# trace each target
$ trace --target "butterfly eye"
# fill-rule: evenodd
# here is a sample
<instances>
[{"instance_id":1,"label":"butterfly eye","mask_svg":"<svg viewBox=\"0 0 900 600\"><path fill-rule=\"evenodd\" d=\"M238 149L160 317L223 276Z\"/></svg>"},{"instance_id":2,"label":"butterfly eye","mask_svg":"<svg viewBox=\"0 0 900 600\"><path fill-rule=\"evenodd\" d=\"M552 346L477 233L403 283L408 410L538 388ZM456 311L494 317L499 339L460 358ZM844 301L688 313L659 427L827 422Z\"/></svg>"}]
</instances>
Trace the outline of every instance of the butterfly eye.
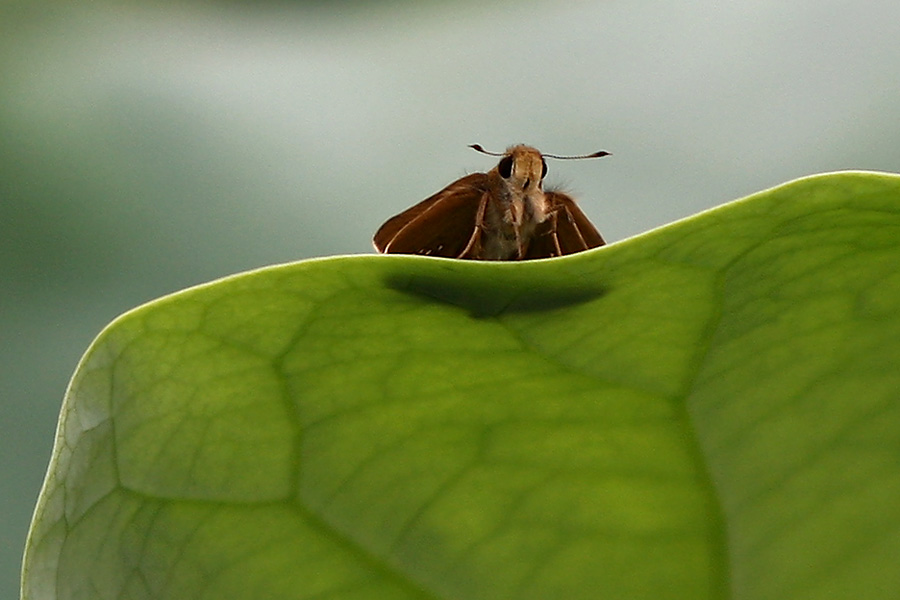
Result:
<instances>
[{"instance_id":1,"label":"butterfly eye","mask_svg":"<svg viewBox=\"0 0 900 600\"><path fill-rule=\"evenodd\" d=\"M546 162L542 157L542 170L541 179L544 179L547 174L548 171L548 167Z\"/></svg>"},{"instance_id":2,"label":"butterfly eye","mask_svg":"<svg viewBox=\"0 0 900 600\"><path fill-rule=\"evenodd\" d=\"M511 156L505 156L499 161L498 168L499 173L504 179L508 179L512 173L513 160Z\"/></svg>"}]
</instances>

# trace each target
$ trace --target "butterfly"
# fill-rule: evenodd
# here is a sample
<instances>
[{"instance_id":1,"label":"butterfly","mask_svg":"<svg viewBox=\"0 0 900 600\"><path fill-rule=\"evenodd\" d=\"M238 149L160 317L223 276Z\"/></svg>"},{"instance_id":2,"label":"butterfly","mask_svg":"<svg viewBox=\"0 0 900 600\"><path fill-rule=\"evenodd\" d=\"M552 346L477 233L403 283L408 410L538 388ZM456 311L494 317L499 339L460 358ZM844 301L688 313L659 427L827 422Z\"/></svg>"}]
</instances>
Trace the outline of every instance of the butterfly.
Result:
<instances>
[{"instance_id":1,"label":"butterfly","mask_svg":"<svg viewBox=\"0 0 900 600\"><path fill-rule=\"evenodd\" d=\"M469 146L482 153L501 157L497 165L486 173L474 173L458 179L437 193L386 221L373 236L374 247L381 253L413 254L475 260L526 260L553 257L575 253L604 245L605 241L571 196L558 191L544 191L542 182L548 171L545 158L572 159L602 157L610 154L604 151L580 156L545 155L533 147L522 145L511 146L503 153L487 152L479 144Z\"/></svg>"}]
</instances>

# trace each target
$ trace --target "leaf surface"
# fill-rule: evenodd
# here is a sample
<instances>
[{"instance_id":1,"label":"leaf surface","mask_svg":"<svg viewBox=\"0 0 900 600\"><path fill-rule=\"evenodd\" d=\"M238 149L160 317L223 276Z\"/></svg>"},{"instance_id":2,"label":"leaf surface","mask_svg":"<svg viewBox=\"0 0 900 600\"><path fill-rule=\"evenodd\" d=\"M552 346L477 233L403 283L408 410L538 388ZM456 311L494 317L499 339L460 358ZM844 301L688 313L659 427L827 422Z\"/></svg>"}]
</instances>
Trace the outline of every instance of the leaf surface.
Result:
<instances>
[{"instance_id":1,"label":"leaf surface","mask_svg":"<svg viewBox=\"0 0 900 600\"><path fill-rule=\"evenodd\" d=\"M800 180L608 247L559 259L518 263L489 263L400 256L341 257L266 268L187 290L131 311L110 325L87 351L65 398L55 450L30 533L23 578L23 598L569 599L894 598L900 584L900 176L843 173Z\"/></svg>"}]
</instances>

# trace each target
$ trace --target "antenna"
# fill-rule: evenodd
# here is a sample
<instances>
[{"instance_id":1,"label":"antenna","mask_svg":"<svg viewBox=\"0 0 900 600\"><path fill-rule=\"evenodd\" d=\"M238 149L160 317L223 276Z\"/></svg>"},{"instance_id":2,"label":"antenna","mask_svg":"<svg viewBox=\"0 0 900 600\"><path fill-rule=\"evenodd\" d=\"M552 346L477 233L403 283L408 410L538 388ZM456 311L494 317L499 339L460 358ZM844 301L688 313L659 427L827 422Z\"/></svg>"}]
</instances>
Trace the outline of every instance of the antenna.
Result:
<instances>
[{"instance_id":1,"label":"antenna","mask_svg":"<svg viewBox=\"0 0 900 600\"><path fill-rule=\"evenodd\" d=\"M543 157L564 160L586 159L593 158L597 158L605 156L611 155L611 153L604 151L598 151L593 153L582 155L571 156L567 156L548 154L542 154Z\"/></svg>"},{"instance_id":2,"label":"antenna","mask_svg":"<svg viewBox=\"0 0 900 600\"><path fill-rule=\"evenodd\" d=\"M501 153L491 152L484 149L481 145L477 144L472 144L467 146L479 152L487 155L496 156L505 156L505 153Z\"/></svg>"},{"instance_id":3,"label":"antenna","mask_svg":"<svg viewBox=\"0 0 900 600\"><path fill-rule=\"evenodd\" d=\"M593 158L597 158L611 155L611 153L604 151L598 151L593 153L573 156L568 156L549 154L540 154L545 158L550 158L564 160L586 159ZM470 144L469 147L481 153L492 156L505 156L507 154L488 151L478 144Z\"/></svg>"}]
</instances>

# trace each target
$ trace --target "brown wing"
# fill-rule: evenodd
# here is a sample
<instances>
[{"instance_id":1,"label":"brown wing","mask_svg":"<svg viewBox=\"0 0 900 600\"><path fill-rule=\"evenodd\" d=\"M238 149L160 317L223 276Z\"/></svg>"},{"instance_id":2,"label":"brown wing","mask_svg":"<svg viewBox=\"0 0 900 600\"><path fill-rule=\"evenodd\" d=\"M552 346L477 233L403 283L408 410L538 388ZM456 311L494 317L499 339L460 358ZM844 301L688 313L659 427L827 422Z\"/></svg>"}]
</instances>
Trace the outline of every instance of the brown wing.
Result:
<instances>
[{"instance_id":1,"label":"brown wing","mask_svg":"<svg viewBox=\"0 0 900 600\"><path fill-rule=\"evenodd\" d=\"M537 228L530 243L524 259L546 258L579 252L606 244L598 231L578 207L572 197L559 192L544 192L548 201L550 217Z\"/></svg>"},{"instance_id":2,"label":"brown wing","mask_svg":"<svg viewBox=\"0 0 900 600\"><path fill-rule=\"evenodd\" d=\"M475 173L457 180L439 192L385 222L375 234L373 241L377 250L384 253L419 254L457 258L469 253L477 241L480 231L476 225L486 199L487 185L487 174Z\"/></svg>"},{"instance_id":3,"label":"brown wing","mask_svg":"<svg viewBox=\"0 0 900 600\"><path fill-rule=\"evenodd\" d=\"M551 211L556 212L556 234L557 242L561 255L570 254L605 245L605 242L599 232L569 195L558 192L548 192L544 194L549 202Z\"/></svg>"},{"instance_id":4,"label":"brown wing","mask_svg":"<svg viewBox=\"0 0 900 600\"><path fill-rule=\"evenodd\" d=\"M557 227L557 213L552 212L545 221L536 228L529 243L525 254L521 259L526 260L555 257L562 254L558 242L556 233Z\"/></svg>"}]
</instances>

